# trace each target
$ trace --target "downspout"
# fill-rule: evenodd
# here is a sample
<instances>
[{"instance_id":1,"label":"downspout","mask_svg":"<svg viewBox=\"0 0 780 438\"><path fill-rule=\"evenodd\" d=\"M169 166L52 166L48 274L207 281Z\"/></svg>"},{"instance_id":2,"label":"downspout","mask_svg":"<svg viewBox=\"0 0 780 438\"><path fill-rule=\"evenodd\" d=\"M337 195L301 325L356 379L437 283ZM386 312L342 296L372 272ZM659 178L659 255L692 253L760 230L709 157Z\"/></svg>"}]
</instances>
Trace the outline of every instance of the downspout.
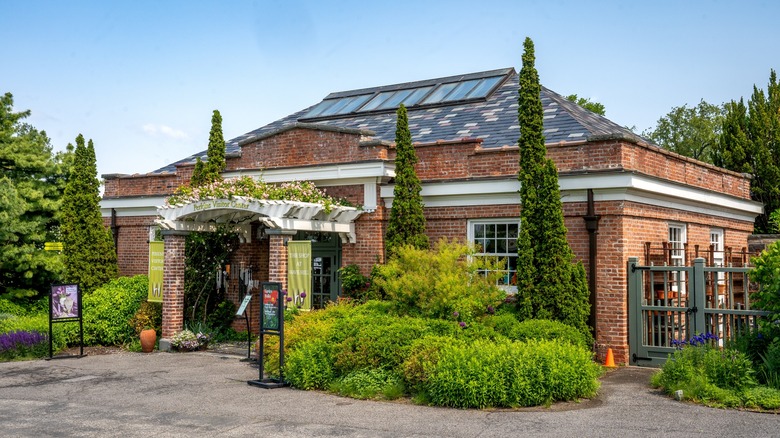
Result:
<instances>
[{"instance_id":1,"label":"downspout","mask_svg":"<svg viewBox=\"0 0 780 438\"><path fill-rule=\"evenodd\" d=\"M589 261L588 284L589 290L590 314L588 320L588 324L592 329L595 336L596 324L596 303L597 281L597 262L598 258L597 246L598 224L600 216L595 214L595 210L593 190L588 188L587 193L587 214L583 217L588 235Z\"/></svg>"},{"instance_id":2,"label":"downspout","mask_svg":"<svg viewBox=\"0 0 780 438\"><path fill-rule=\"evenodd\" d=\"M111 210L111 224L110 226L114 243L115 248L115 252L118 256L118 241L119 227L117 224L117 218L116 211L113 207Z\"/></svg>"}]
</instances>

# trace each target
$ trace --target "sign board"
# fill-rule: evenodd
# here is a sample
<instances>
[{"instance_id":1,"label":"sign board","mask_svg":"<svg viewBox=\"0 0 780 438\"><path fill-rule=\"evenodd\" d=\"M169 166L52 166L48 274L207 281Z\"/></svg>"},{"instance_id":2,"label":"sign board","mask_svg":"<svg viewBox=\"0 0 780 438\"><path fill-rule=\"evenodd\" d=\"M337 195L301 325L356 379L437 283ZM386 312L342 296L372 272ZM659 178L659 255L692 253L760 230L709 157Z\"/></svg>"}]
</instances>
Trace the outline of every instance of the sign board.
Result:
<instances>
[{"instance_id":1,"label":"sign board","mask_svg":"<svg viewBox=\"0 0 780 438\"><path fill-rule=\"evenodd\" d=\"M311 241L308 240L304 241L288 241L288 296L292 298L296 306L303 309L311 309L311 294L310 294L312 282L312 256Z\"/></svg>"},{"instance_id":2,"label":"sign board","mask_svg":"<svg viewBox=\"0 0 780 438\"><path fill-rule=\"evenodd\" d=\"M249 294L244 297L244 298L239 308L236 313L236 316L242 316L244 313L253 295Z\"/></svg>"},{"instance_id":3,"label":"sign board","mask_svg":"<svg viewBox=\"0 0 780 438\"><path fill-rule=\"evenodd\" d=\"M50 305L51 303L51 320L57 320L72 319L80 318L81 314L81 295L77 284L60 284L51 286Z\"/></svg>"},{"instance_id":4,"label":"sign board","mask_svg":"<svg viewBox=\"0 0 780 438\"><path fill-rule=\"evenodd\" d=\"M149 242L149 285L147 302L163 302L163 284L164 262L164 242L157 241Z\"/></svg>"},{"instance_id":5,"label":"sign board","mask_svg":"<svg viewBox=\"0 0 780 438\"><path fill-rule=\"evenodd\" d=\"M63 246L63 242L45 242L45 247L43 248L47 251L61 251L64 249Z\"/></svg>"},{"instance_id":6,"label":"sign board","mask_svg":"<svg viewBox=\"0 0 780 438\"><path fill-rule=\"evenodd\" d=\"M283 316L282 309L281 283L265 282L262 285L262 308L260 318L261 326L261 330L265 330L280 331L280 320Z\"/></svg>"}]
</instances>

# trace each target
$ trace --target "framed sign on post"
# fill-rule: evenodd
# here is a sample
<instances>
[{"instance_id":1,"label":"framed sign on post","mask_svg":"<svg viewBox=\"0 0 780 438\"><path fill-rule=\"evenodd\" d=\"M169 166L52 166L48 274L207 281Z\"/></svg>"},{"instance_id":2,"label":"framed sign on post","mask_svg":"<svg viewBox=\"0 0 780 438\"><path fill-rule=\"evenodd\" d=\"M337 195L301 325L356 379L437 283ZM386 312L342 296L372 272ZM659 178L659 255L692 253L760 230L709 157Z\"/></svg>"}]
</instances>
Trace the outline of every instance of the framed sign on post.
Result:
<instances>
[{"instance_id":1,"label":"framed sign on post","mask_svg":"<svg viewBox=\"0 0 780 438\"><path fill-rule=\"evenodd\" d=\"M79 330L80 352L79 356L58 356L58 358L69 357L80 357L84 356L83 349L83 331L82 308L82 295L78 284L55 284L51 286L49 297L49 359L54 358L53 353L53 323L75 322L79 322Z\"/></svg>"},{"instance_id":2,"label":"framed sign on post","mask_svg":"<svg viewBox=\"0 0 780 438\"><path fill-rule=\"evenodd\" d=\"M265 282L261 284L261 306L259 320L259 335L260 333L258 360L259 376L259 380L251 380L247 382L248 384L265 388L276 388L286 386L283 377L284 355L284 315L283 310L284 298L280 283L276 282ZM264 375L264 365L263 361L264 353L264 339L265 335L275 335L280 337L279 348L279 378L266 378Z\"/></svg>"},{"instance_id":3,"label":"framed sign on post","mask_svg":"<svg viewBox=\"0 0 780 438\"><path fill-rule=\"evenodd\" d=\"M249 304L253 295L250 294L245 295L241 304L239 308L236 313L236 316L244 316L246 322L247 332L247 356L246 360L251 360L251 332L250 327L249 316L247 312L246 314L246 309Z\"/></svg>"}]
</instances>

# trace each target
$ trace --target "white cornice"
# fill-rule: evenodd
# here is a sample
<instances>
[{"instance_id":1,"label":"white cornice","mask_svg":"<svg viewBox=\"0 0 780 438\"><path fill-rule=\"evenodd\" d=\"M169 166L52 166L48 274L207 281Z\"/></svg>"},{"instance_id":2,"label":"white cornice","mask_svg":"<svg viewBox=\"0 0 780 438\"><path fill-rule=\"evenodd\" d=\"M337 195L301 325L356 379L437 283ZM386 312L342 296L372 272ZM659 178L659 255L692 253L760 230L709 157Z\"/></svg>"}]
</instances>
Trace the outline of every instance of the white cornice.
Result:
<instances>
[{"instance_id":1,"label":"white cornice","mask_svg":"<svg viewBox=\"0 0 780 438\"><path fill-rule=\"evenodd\" d=\"M586 198L586 189L594 189L594 201L617 201L622 200L752 222L762 211L761 204L753 201L637 174L620 172L616 174L605 173L561 176L559 180L563 202L584 202ZM495 205L519 204L521 199L519 195L520 183L515 178L510 179L463 181L423 184L421 193L425 206L432 207ZM393 185L381 186L380 194L388 207L392 207Z\"/></svg>"},{"instance_id":2,"label":"white cornice","mask_svg":"<svg viewBox=\"0 0 780 438\"><path fill-rule=\"evenodd\" d=\"M378 161L365 162L323 165L319 166L293 167L277 169L253 170L239 170L222 173L224 178L232 178L243 176L261 177L265 182L274 183L298 180L306 180L314 182L318 186L325 186L362 184L395 177L394 165L392 162Z\"/></svg>"}]
</instances>

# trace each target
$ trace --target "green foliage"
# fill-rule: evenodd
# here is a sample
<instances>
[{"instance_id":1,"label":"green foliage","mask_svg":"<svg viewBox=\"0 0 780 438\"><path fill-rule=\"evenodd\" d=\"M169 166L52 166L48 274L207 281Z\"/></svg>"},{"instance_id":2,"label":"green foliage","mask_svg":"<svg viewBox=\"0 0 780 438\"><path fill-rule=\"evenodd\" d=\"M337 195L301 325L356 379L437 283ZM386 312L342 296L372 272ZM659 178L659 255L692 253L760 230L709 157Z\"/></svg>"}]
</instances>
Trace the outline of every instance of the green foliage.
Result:
<instances>
[{"instance_id":1,"label":"green foliage","mask_svg":"<svg viewBox=\"0 0 780 438\"><path fill-rule=\"evenodd\" d=\"M434 365L438 363L441 351L446 348L455 345L462 346L466 343L450 336L445 336L429 335L415 340L410 344L407 357L402 364L401 368L404 380L408 388L416 392L422 392L429 379L430 374L434 369Z\"/></svg>"},{"instance_id":2,"label":"green foliage","mask_svg":"<svg viewBox=\"0 0 780 438\"><path fill-rule=\"evenodd\" d=\"M733 171L752 173L751 186L751 194L753 199L764 204L764 213L758 216L755 223L755 230L760 233L771 231L772 227L769 221L769 214L780 207L780 88L775 71L771 70L766 92L754 85L752 94L746 106L741 98L739 102L733 101L726 104L726 113L718 147L714 154L714 163Z\"/></svg>"},{"instance_id":3,"label":"green foliage","mask_svg":"<svg viewBox=\"0 0 780 438\"><path fill-rule=\"evenodd\" d=\"M532 339L539 340L556 340L567 343L587 349L591 348L592 340L588 333L584 333L575 328L558 321L542 320L526 320L513 326L510 331L505 335L510 339L518 341L524 341Z\"/></svg>"},{"instance_id":4,"label":"green foliage","mask_svg":"<svg viewBox=\"0 0 780 438\"><path fill-rule=\"evenodd\" d=\"M588 98L578 97L578 94L572 94L565 97L568 100L574 102L578 105L596 114L603 116L605 115L605 106L600 103L592 101Z\"/></svg>"},{"instance_id":5,"label":"green foliage","mask_svg":"<svg viewBox=\"0 0 780 438\"><path fill-rule=\"evenodd\" d=\"M13 112L13 96L9 93L0 96L0 207L0 296L21 297L36 297L46 290L51 283L58 282L63 269L62 257L57 251L43 251L45 241L59 241L60 201L66 181L72 153L72 148L62 153L54 154L47 135L22 121L30 115L29 111Z\"/></svg>"},{"instance_id":6,"label":"green foliage","mask_svg":"<svg viewBox=\"0 0 780 438\"><path fill-rule=\"evenodd\" d=\"M339 274L341 282L343 295L344 297L354 299L363 302L367 300L379 298L371 287L371 279L361 274L360 269L356 264L351 264L339 269Z\"/></svg>"},{"instance_id":7,"label":"green foliage","mask_svg":"<svg viewBox=\"0 0 780 438\"><path fill-rule=\"evenodd\" d=\"M236 307L234 303L227 299L223 299L207 317L207 325L212 329L214 333L224 333L229 330L235 317Z\"/></svg>"},{"instance_id":8,"label":"green foliage","mask_svg":"<svg viewBox=\"0 0 780 438\"><path fill-rule=\"evenodd\" d=\"M767 246L761 254L751 260L754 267L749 274L750 280L758 283L760 287L758 291L754 292L751 296L753 307L759 309L770 312L769 316L760 320L759 322L764 330L766 330L774 335L778 335L774 322L780 319L780 240Z\"/></svg>"},{"instance_id":9,"label":"green foliage","mask_svg":"<svg viewBox=\"0 0 780 438\"><path fill-rule=\"evenodd\" d=\"M595 395L599 385L597 378L600 374L600 367L592 362L590 351L565 343L545 341L513 342L477 342L469 345L447 347L440 351L438 360L432 370L424 387L428 399L435 405L465 408L508 407L546 405L558 400L574 400Z\"/></svg>"},{"instance_id":10,"label":"green foliage","mask_svg":"<svg viewBox=\"0 0 780 438\"><path fill-rule=\"evenodd\" d=\"M743 394L744 406L748 408L758 408L770 410L780 409L780 392L777 388L761 387L754 387L746 390Z\"/></svg>"},{"instance_id":11,"label":"green foliage","mask_svg":"<svg viewBox=\"0 0 780 438\"><path fill-rule=\"evenodd\" d=\"M327 389L330 385L334 377L332 350L331 346L325 339L311 339L299 343L296 349L292 350L286 357L285 368L285 377L293 387L307 390L312 389Z\"/></svg>"},{"instance_id":12,"label":"green foliage","mask_svg":"<svg viewBox=\"0 0 780 438\"><path fill-rule=\"evenodd\" d=\"M397 375L385 369L362 369L351 373L331 383L329 390L340 395L358 399L385 399L392 400L401 397L404 393L404 388L403 383Z\"/></svg>"},{"instance_id":13,"label":"green foliage","mask_svg":"<svg viewBox=\"0 0 780 438\"><path fill-rule=\"evenodd\" d=\"M115 279L95 290L91 294L83 296L83 310L84 342L88 345L121 345L137 338L137 334L130 322L148 295L148 278L145 274L132 277L120 277ZM74 341L75 337L69 340Z\"/></svg>"},{"instance_id":14,"label":"green foliage","mask_svg":"<svg viewBox=\"0 0 780 438\"><path fill-rule=\"evenodd\" d=\"M221 115L218 110L214 110L212 116L207 155L209 160L204 164L198 156L190 183L191 187L196 187L213 183L222 180L221 174L224 170L226 166L225 147L225 143L222 130L222 120Z\"/></svg>"},{"instance_id":15,"label":"green foliage","mask_svg":"<svg viewBox=\"0 0 780 438\"><path fill-rule=\"evenodd\" d=\"M665 116L659 119L654 130L645 132L642 134L650 139L660 146L673 152L709 163L713 162L713 153L717 148L725 113L724 106L712 105L702 99L697 106L691 107L684 105L680 107L675 107Z\"/></svg>"},{"instance_id":16,"label":"green foliage","mask_svg":"<svg viewBox=\"0 0 780 438\"><path fill-rule=\"evenodd\" d=\"M408 125L407 111L402 103L397 111L395 175L394 196L385 238L387 258L392 258L401 246L409 245L419 249L427 249L429 245L428 237L425 233L425 219L421 194L421 184L413 166L418 162Z\"/></svg>"},{"instance_id":17,"label":"green foliage","mask_svg":"<svg viewBox=\"0 0 780 438\"><path fill-rule=\"evenodd\" d=\"M230 310L230 306L220 304L226 301L224 288L217 288L216 274L229 261L232 254L238 247L238 237L225 226L212 232L194 232L187 235L185 243L185 278L184 282L185 294L184 300L185 310L185 323L192 324L199 322L205 324L214 324L214 327L221 330L226 326L226 311Z\"/></svg>"},{"instance_id":18,"label":"green foliage","mask_svg":"<svg viewBox=\"0 0 780 438\"><path fill-rule=\"evenodd\" d=\"M543 110L540 96L541 88L538 75L534 65L535 59L533 42L527 37L524 44L523 65L519 75L520 85L518 104L520 167L518 178L521 183L520 195L522 204L520 235L518 239L518 286L517 299L518 311L524 318L553 319L570 325L585 333L589 333L587 322L590 310L589 293L584 269L580 263L573 264L573 254L566 238L567 231L564 222L557 170L553 161L547 158L543 130Z\"/></svg>"},{"instance_id":19,"label":"green foliage","mask_svg":"<svg viewBox=\"0 0 780 438\"><path fill-rule=\"evenodd\" d=\"M148 329L154 329L158 334L161 333L162 323L162 303L145 301L142 301L139 308L130 320L129 323L133 328L136 334L140 335L141 331Z\"/></svg>"},{"instance_id":20,"label":"green foliage","mask_svg":"<svg viewBox=\"0 0 780 438\"><path fill-rule=\"evenodd\" d=\"M475 249L466 245L440 240L434 250L419 249L410 245L398 247L394 258L390 259L386 265L378 266L375 282L384 292L393 304L398 314L428 317L468 322L487 313L489 308L496 308L505 298L505 292L496 286L498 273L503 266L496 258L484 257L474 257Z\"/></svg>"},{"instance_id":21,"label":"green foliage","mask_svg":"<svg viewBox=\"0 0 780 438\"><path fill-rule=\"evenodd\" d=\"M99 183L97 175L95 152L92 140L85 146L83 137L80 133L76 140L74 161L62 201L62 231L64 247L66 281L79 284L83 292L87 295L100 286L117 277L118 271L116 252L111 232L104 226L99 205Z\"/></svg>"}]
</instances>

